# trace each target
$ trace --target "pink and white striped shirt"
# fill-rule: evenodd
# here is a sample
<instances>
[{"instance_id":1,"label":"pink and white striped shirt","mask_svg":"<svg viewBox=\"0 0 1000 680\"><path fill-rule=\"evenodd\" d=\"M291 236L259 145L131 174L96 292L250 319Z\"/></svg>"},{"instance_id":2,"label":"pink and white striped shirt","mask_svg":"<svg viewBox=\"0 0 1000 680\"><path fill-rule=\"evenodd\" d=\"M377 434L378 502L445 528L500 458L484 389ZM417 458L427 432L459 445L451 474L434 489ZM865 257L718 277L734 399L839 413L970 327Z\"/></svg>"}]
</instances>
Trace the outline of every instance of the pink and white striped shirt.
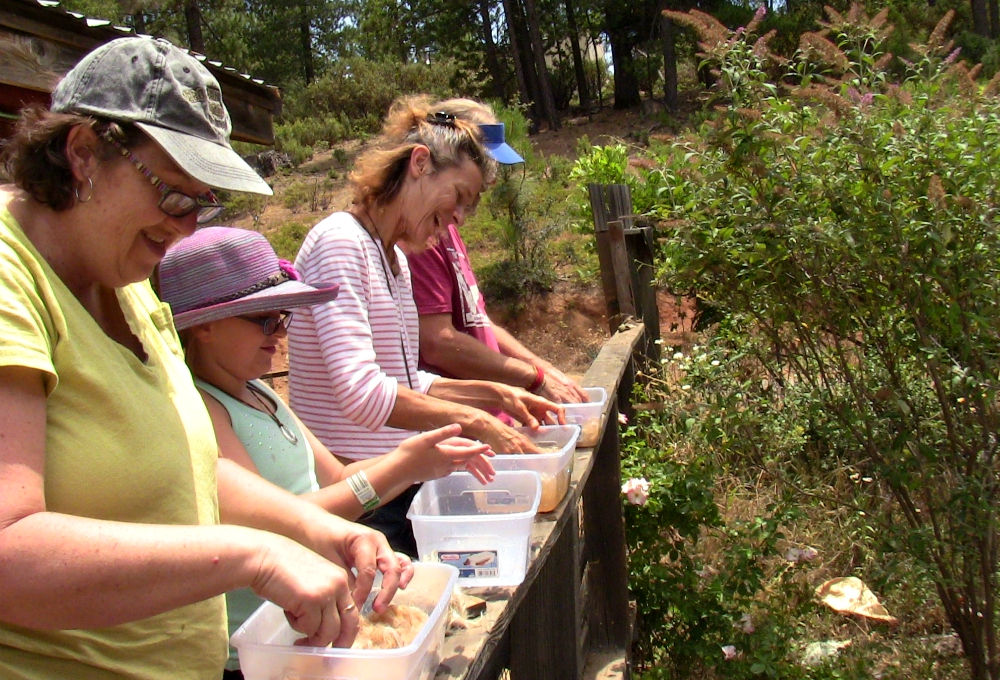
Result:
<instances>
[{"instance_id":1,"label":"pink and white striped shirt","mask_svg":"<svg viewBox=\"0 0 1000 680\"><path fill-rule=\"evenodd\" d=\"M306 282L336 282L341 286L337 299L311 308L297 309L289 331L289 360L290 404L294 412L334 454L359 461L386 453L415 432L385 426L394 406L399 383L425 394L436 376L418 369L419 343L419 321L413 298L408 265L404 253L396 247L400 273L393 278L381 248L352 215L342 212L333 214L316 225L307 236L294 263Z\"/></svg>"}]
</instances>

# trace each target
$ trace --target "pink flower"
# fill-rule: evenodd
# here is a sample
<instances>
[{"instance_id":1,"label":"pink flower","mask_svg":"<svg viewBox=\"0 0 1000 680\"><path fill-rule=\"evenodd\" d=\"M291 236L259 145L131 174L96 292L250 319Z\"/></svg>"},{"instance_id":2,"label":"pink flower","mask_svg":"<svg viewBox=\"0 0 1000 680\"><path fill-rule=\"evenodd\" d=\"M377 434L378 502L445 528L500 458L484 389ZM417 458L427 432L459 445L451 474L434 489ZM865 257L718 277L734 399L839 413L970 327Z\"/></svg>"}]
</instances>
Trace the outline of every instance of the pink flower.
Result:
<instances>
[{"instance_id":1,"label":"pink flower","mask_svg":"<svg viewBox=\"0 0 1000 680\"><path fill-rule=\"evenodd\" d=\"M722 647L721 648L722 652L726 661L731 661L737 659L740 655L740 654L733 645L727 645Z\"/></svg>"},{"instance_id":2,"label":"pink flower","mask_svg":"<svg viewBox=\"0 0 1000 680\"><path fill-rule=\"evenodd\" d=\"M818 556L818 552L814 548L808 547L802 549L794 548L788 548L784 556L785 560L793 564L804 562L809 562L813 560Z\"/></svg>"},{"instance_id":3,"label":"pink flower","mask_svg":"<svg viewBox=\"0 0 1000 680\"><path fill-rule=\"evenodd\" d=\"M754 18L757 22L761 21L765 16L767 11L766 6L762 5L756 10Z\"/></svg>"},{"instance_id":4,"label":"pink flower","mask_svg":"<svg viewBox=\"0 0 1000 680\"><path fill-rule=\"evenodd\" d=\"M627 415L623 413L619 413L618 416L618 420L621 425L627 425L628 423L628 419Z\"/></svg>"},{"instance_id":5,"label":"pink flower","mask_svg":"<svg viewBox=\"0 0 1000 680\"><path fill-rule=\"evenodd\" d=\"M631 478L622 485L622 493L626 495L630 504L642 506L646 504L650 488L649 482L644 478Z\"/></svg>"},{"instance_id":6,"label":"pink flower","mask_svg":"<svg viewBox=\"0 0 1000 680\"><path fill-rule=\"evenodd\" d=\"M742 617L739 626L742 631L746 634L751 634L755 632L755 628L753 624L751 616L749 613L745 613Z\"/></svg>"}]
</instances>

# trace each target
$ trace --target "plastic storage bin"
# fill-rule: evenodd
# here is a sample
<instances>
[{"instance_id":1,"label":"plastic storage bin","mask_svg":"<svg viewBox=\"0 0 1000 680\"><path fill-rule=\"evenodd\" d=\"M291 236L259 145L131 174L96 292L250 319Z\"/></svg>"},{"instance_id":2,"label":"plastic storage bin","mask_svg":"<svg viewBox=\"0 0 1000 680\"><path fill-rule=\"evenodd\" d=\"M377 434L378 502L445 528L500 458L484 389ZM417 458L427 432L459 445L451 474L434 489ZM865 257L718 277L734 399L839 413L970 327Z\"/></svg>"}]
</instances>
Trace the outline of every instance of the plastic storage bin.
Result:
<instances>
[{"instance_id":1,"label":"plastic storage bin","mask_svg":"<svg viewBox=\"0 0 1000 680\"><path fill-rule=\"evenodd\" d=\"M577 444L582 447L592 447L596 445L599 437L601 419L607 399L607 394L605 388L595 387L583 388L590 398L590 402L575 404L564 404L566 424L575 424L581 426L581 434Z\"/></svg>"},{"instance_id":2,"label":"plastic storage bin","mask_svg":"<svg viewBox=\"0 0 1000 680\"><path fill-rule=\"evenodd\" d=\"M484 486L469 473L457 473L425 483L412 501L407 517L411 520L420 558L423 562L441 562L459 568L459 586L510 586L522 583L526 571L532 524L538 508L541 486L538 474L531 471L498 471L493 482Z\"/></svg>"},{"instance_id":3,"label":"plastic storage bin","mask_svg":"<svg viewBox=\"0 0 1000 680\"><path fill-rule=\"evenodd\" d=\"M458 578L458 571L449 565L414 563L414 578L407 589L398 591L392 602L420 607L429 613L428 621L412 643L402 648L387 650L362 650L293 646L294 641L303 637L289 626L281 609L270 602L263 604L233 635L230 642L238 650L241 667L246 680L427 680L433 678L441 659L441 651L448 619L449 602Z\"/></svg>"},{"instance_id":4,"label":"plastic storage bin","mask_svg":"<svg viewBox=\"0 0 1000 680\"><path fill-rule=\"evenodd\" d=\"M563 426L543 426L534 431L528 428L517 428L545 450L550 452L535 454L511 454L497 455L490 459L496 470L532 470L539 474L541 482L541 496L537 512L550 512L556 508L569 489L575 456L575 449L581 430L576 424Z\"/></svg>"}]
</instances>

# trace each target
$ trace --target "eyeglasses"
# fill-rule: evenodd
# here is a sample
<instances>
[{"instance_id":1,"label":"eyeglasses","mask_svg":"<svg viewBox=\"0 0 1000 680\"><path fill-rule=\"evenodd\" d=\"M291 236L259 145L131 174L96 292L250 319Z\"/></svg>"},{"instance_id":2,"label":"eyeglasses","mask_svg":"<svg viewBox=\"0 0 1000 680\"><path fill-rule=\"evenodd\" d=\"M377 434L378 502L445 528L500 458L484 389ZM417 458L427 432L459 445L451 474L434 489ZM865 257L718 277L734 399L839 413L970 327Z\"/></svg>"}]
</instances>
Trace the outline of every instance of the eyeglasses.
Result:
<instances>
[{"instance_id":1,"label":"eyeglasses","mask_svg":"<svg viewBox=\"0 0 1000 680\"><path fill-rule=\"evenodd\" d=\"M172 188L163 182L129 151L107 134L101 137L119 151L136 169L140 171L161 194L158 206L164 213L170 216L179 218L184 217L197 210L197 224L204 224L214 219L224 210L224 206L220 203L215 195L210 191L203 197L193 197Z\"/></svg>"},{"instance_id":2,"label":"eyeglasses","mask_svg":"<svg viewBox=\"0 0 1000 680\"><path fill-rule=\"evenodd\" d=\"M281 311L277 317L273 316L239 316L239 318L257 325L261 327L265 336L269 336L275 334L279 328L287 330L294 314L289 311Z\"/></svg>"}]
</instances>

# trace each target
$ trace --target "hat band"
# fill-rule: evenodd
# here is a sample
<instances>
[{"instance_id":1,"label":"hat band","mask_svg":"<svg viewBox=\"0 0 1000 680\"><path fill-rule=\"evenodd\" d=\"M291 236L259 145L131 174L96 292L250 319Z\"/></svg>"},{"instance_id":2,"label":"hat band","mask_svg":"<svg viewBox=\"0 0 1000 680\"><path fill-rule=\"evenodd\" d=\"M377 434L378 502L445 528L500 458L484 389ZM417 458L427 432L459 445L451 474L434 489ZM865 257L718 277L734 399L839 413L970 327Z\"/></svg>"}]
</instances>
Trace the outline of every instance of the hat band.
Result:
<instances>
[{"instance_id":1,"label":"hat band","mask_svg":"<svg viewBox=\"0 0 1000 680\"><path fill-rule=\"evenodd\" d=\"M229 295L214 299L202 304L198 308L208 307L232 301L281 284L295 279L285 271L282 270L265 279Z\"/></svg>"}]
</instances>

